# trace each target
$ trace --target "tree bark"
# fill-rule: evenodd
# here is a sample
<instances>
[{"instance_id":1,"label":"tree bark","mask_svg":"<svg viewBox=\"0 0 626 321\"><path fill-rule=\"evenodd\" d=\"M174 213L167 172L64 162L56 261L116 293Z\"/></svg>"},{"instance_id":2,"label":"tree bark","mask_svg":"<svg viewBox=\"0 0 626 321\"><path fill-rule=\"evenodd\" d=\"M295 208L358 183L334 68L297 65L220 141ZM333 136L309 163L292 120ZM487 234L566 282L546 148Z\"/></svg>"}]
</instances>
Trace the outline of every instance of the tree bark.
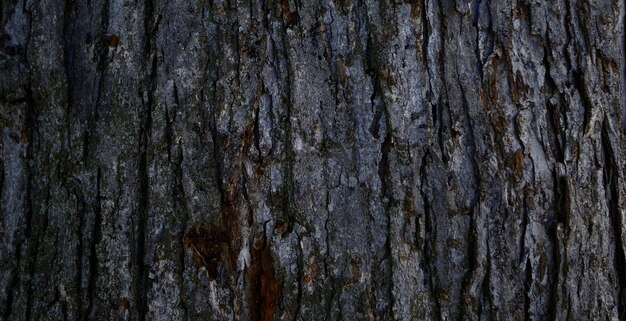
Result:
<instances>
[{"instance_id":1,"label":"tree bark","mask_svg":"<svg viewBox=\"0 0 626 321\"><path fill-rule=\"evenodd\" d=\"M178 0L2 0L0 6L0 315L6 320L626 320L626 214L624 2L604 0L413 0L409 1L335 0L190 1Z\"/></svg>"}]
</instances>

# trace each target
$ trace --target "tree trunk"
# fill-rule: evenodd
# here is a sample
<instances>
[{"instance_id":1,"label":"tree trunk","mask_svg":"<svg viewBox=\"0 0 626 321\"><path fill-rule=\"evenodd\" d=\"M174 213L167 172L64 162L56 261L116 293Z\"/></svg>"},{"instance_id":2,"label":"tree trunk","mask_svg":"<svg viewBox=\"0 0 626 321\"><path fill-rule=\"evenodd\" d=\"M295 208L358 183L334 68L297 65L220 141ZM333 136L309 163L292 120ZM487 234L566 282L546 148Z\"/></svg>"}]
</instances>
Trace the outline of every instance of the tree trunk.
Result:
<instances>
[{"instance_id":1,"label":"tree trunk","mask_svg":"<svg viewBox=\"0 0 626 321\"><path fill-rule=\"evenodd\" d=\"M624 2L613 0L414 0L410 1L338 0L187 1L183 0L3 0L0 4L0 315L6 320L614 320L626 319L626 180Z\"/></svg>"}]
</instances>

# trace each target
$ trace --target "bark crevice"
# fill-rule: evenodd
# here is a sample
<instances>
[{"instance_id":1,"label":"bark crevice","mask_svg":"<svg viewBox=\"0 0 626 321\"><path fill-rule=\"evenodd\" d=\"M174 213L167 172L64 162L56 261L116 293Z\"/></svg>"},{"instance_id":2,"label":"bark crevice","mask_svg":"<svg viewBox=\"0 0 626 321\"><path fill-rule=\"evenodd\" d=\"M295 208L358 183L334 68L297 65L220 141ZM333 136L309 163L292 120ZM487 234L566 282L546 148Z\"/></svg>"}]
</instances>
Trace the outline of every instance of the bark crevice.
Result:
<instances>
[{"instance_id":1,"label":"bark crevice","mask_svg":"<svg viewBox=\"0 0 626 321\"><path fill-rule=\"evenodd\" d=\"M155 15L157 8L154 0L145 2L144 23L144 32L146 36L144 44L145 81L147 92L146 97L142 96L142 105L139 111L139 120L141 124L138 135L139 160L138 165L138 198L136 222L135 251L136 276L135 293L135 303L137 307L139 321L144 321L146 317L147 301L147 294L149 287L148 266L146 262L147 243L148 238L147 223L150 216L150 205L151 183L150 170L151 160L150 153L151 147L152 115L154 106L155 94L157 88L158 56L156 49L156 35L158 31L158 19Z\"/></svg>"},{"instance_id":2,"label":"bark crevice","mask_svg":"<svg viewBox=\"0 0 626 321\"><path fill-rule=\"evenodd\" d=\"M606 197L608 204L610 220L612 227L614 246L614 263L618 280L618 314L621 321L626 315L626 265L625 250L623 242L623 237L624 233L623 226L624 222L621 214L619 200L620 200L619 189L620 191L619 183L621 175L619 173L613 148L609 139L609 125L604 119L601 134L601 142L604 153L604 162L603 166L604 172L604 184L607 191Z\"/></svg>"}]
</instances>

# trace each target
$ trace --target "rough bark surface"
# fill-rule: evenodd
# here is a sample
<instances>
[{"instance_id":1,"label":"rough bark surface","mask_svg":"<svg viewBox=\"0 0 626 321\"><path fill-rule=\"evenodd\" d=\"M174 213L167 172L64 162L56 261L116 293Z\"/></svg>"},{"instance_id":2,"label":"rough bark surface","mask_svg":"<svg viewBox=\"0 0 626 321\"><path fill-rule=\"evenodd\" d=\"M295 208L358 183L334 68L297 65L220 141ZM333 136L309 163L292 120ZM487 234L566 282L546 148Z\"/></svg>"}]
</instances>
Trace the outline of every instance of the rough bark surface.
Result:
<instances>
[{"instance_id":1,"label":"rough bark surface","mask_svg":"<svg viewBox=\"0 0 626 321\"><path fill-rule=\"evenodd\" d=\"M409 1L333 0L188 1L180 0L1 0L0 11L0 317L7 320L625 320L626 316L626 184L624 2L615 0L413 0Z\"/></svg>"}]
</instances>

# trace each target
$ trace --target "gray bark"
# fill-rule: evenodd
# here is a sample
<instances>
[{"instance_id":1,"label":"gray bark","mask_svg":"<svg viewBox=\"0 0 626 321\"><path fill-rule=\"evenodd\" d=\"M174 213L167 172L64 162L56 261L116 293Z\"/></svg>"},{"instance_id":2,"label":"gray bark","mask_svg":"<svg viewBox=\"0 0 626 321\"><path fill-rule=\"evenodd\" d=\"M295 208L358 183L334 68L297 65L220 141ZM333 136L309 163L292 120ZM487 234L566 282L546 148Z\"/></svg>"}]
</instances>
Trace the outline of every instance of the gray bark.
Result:
<instances>
[{"instance_id":1,"label":"gray bark","mask_svg":"<svg viewBox=\"0 0 626 321\"><path fill-rule=\"evenodd\" d=\"M177 0L1 0L0 9L0 315L6 320L624 320L626 316L625 210L626 206L624 111L624 1L599 0L416 0L412 1L340 0L189 1Z\"/></svg>"}]
</instances>

